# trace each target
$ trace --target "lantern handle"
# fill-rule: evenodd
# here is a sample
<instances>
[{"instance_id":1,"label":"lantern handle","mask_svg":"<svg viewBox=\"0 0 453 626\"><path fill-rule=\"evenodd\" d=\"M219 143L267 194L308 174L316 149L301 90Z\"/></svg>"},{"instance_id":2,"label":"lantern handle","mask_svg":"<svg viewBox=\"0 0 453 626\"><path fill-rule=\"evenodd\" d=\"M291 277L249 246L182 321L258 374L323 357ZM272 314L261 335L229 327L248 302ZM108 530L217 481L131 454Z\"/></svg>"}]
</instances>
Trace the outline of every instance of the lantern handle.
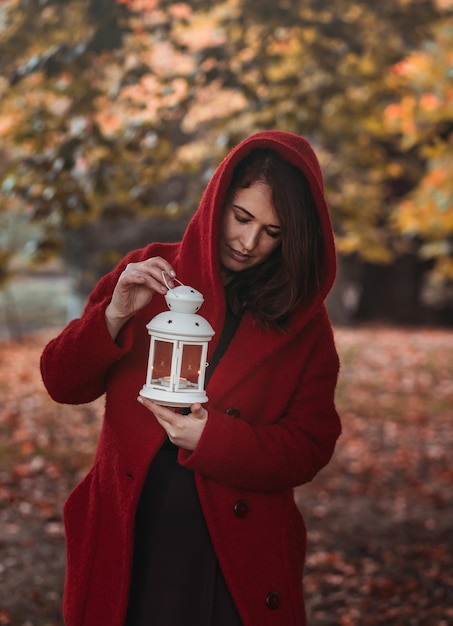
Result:
<instances>
[{"instance_id":1,"label":"lantern handle","mask_svg":"<svg viewBox=\"0 0 453 626\"><path fill-rule=\"evenodd\" d=\"M162 271L162 277L164 282L166 286L169 291L173 291L172 290L169 286L165 277L165 275L168 272ZM178 283L182 286L184 286L184 284L175 277L173 277L172 280L177 282Z\"/></svg>"}]
</instances>

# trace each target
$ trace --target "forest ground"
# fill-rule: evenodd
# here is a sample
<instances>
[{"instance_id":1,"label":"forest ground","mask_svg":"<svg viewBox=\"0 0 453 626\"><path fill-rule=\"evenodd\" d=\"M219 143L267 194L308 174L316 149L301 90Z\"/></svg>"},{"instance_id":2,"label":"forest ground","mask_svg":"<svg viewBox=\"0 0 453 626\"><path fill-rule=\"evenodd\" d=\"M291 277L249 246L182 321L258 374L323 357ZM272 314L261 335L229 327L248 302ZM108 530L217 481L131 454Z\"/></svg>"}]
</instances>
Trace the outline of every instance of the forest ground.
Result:
<instances>
[{"instance_id":1,"label":"forest ground","mask_svg":"<svg viewBox=\"0 0 453 626\"><path fill-rule=\"evenodd\" d=\"M380 326L334 329L342 364L336 400L344 428L332 461L311 484L296 489L296 498L309 530L305 585L309 626L447 626L453 623L453 469L451 461L453 446L453 331L421 328L401 329ZM102 401L76 407L55 405L46 394L39 376L39 357L45 343L57 333L57 328L27 333L21 340L0 339L0 626L62 626L60 607L65 564L62 505L70 490L85 474L93 456L101 420Z\"/></svg>"}]
</instances>

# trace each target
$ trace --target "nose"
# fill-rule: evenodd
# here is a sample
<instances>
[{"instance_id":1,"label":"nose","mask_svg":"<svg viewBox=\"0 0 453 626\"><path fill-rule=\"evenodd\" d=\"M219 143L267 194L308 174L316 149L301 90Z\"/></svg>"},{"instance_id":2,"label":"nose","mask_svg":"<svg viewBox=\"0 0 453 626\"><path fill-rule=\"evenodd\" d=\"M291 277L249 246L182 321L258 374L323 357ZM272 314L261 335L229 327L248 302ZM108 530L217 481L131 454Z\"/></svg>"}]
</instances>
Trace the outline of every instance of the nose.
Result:
<instances>
[{"instance_id":1,"label":"nose","mask_svg":"<svg viewBox=\"0 0 453 626\"><path fill-rule=\"evenodd\" d=\"M259 233L260 235L259 229L252 226L246 230L242 235L241 240L241 244L244 251L249 252L255 249L259 242Z\"/></svg>"}]
</instances>

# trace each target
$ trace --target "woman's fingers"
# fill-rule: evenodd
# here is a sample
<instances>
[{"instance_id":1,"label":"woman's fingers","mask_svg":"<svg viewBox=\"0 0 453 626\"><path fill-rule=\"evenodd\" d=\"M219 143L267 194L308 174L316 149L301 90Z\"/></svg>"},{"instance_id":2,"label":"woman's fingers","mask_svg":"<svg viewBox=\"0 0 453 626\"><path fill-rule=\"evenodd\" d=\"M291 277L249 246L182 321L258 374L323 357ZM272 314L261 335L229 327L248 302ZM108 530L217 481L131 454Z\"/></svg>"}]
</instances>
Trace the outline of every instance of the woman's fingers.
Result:
<instances>
[{"instance_id":1,"label":"woman's fingers","mask_svg":"<svg viewBox=\"0 0 453 626\"><path fill-rule=\"evenodd\" d=\"M137 311L147 305L156 291L164 295L168 292L168 288L174 288L174 282L172 278L175 273L171 265L166 261L158 256L139 263L134 263L128 264L119 279L112 296L112 306L120 315L127 316L133 315ZM168 278L164 278L164 273L168 273Z\"/></svg>"},{"instance_id":2,"label":"woman's fingers","mask_svg":"<svg viewBox=\"0 0 453 626\"><path fill-rule=\"evenodd\" d=\"M191 416L195 419L204 419L207 417L207 413L206 409L203 408L201 404L197 403L194 403L191 407Z\"/></svg>"},{"instance_id":3,"label":"woman's fingers","mask_svg":"<svg viewBox=\"0 0 453 626\"><path fill-rule=\"evenodd\" d=\"M190 450L194 450L198 444L208 418L208 412L198 403L192 404L190 415L183 415L175 410L158 404L147 398L139 396L138 401L151 411L157 420L165 430L170 440L177 446Z\"/></svg>"},{"instance_id":4,"label":"woman's fingers","mask_svg":"<svg viewBox=\"0 0 453 626\"><path fill-rule=\"evenodd\" d=\"M113 292L111 301L106 310L106 323L111 336L115 340L118 333L127 320L150 302L155 292L165 295L169 289L175 286L174 281L175 273L170 263L160 257L153 257L142 262L128 264L118 280Z\"/></svg>"},{"instance_id":5,"label":"woman's fingers","mask_svg":"<svg viewBox=\"0 0 453 626\"><path fill-rule=\"evenodd\" d=\"M142 262L128 264L120 278L125 285L136 284L145 284L151 289L165 294L169 288L173 288L175 284L173 280L175 273L171 265L165 260L160 257L154 257Z\"/></svg>"}]
</instances>

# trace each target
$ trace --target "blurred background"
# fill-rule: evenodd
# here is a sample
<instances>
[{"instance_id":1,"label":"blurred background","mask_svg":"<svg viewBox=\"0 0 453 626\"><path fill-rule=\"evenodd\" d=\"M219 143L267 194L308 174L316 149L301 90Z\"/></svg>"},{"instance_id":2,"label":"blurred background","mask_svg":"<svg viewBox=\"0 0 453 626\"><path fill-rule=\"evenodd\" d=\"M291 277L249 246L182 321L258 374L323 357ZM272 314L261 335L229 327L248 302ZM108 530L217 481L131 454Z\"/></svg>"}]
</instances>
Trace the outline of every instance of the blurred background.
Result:
<instances>
[{"instance_id":1,"label":"blurred background","mask_svg":"<svg viewBox=\"0 0 453 626\"><path fill-rule=\"evenodd\" d=\"M127 251L151 242L179 240L218 161L240 140L258 130L277 128L306 136L321 160L339 255L339 275L328 301L342 362L337 400L345 429L333 462L311 485L297 489L297 499L307 521L310 540L305 582L310 626L349 626L373 624L445 626L453 622L452 469L453 357L453 0L244 0L172 2L168 0L2 0L0 12L0 626L59 626L64 566L64 539L60 508L69 491L89 468L99 430L103 402L81 407L56 407L47 397L39 377L39 355L46 342L81 311L92 287Z\"/></svg>"}]
</instances>

